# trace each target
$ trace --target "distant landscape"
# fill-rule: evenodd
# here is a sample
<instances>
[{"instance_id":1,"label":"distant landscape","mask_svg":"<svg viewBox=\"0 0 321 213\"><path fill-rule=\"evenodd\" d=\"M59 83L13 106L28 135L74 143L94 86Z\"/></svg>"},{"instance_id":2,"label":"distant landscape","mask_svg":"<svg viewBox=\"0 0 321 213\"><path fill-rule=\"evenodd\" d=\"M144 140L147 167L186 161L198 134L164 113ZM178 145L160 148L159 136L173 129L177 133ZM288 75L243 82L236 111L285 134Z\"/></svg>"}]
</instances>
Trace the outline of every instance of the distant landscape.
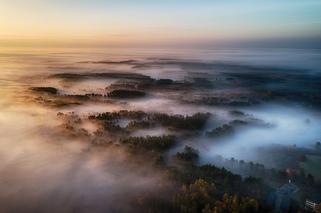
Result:
<instances>
[{"instance_id":1,"label":"distant landscape","mask_svg":"<svg viewBox=\"0 0 321 213\"><path fill-rule=\"evenodd\" d=\"M243 0L222 1L214 0L44 0L0 0L0 213L266 213L321 213L321 0L271 0L267 1Z\"/></svg>"},{"instance_id":2,"label":"distant landscape","mask_svg":"<svg viewBox=\"0 0 321 213\"><path fill-rule=\"evenodd\" d=\"M16 69L17 73L4 75L4 98L1 104L1 122L8 124L0 131L3 136L1 170L3 179L0 196L10 201L0 207L5 211L12 209L33 211L36 204L41 212L49 206L56 211L72 211L76 209L102 211L109 209L113 211L187 212L231 211L235 208L242 212L269 212L275 210L274 198L278 188L290 182L300 189L290 199L291 209L304 209L305 200L320 200L321 193L320 164L321 155L320 114L320 89L321 75L317 72L289 67L257 65L232 62L177 58L159 58L155 56L120 58L99 54L96 60L82 61L89 53L71 53L67 56L51 52L39 60L38 55L27 53L23 55L2 55L2 63L11 63L6 69ZM20 67L19 60L23 60L24 66ZM231 52L231 59L238 56ZM66 202L62 208L60 202ZM20 194L31 194L26 197ZM25 72L26 67L31 72ZM34 199L40 200L35 204Z\"/></svg>"}]
</instances>

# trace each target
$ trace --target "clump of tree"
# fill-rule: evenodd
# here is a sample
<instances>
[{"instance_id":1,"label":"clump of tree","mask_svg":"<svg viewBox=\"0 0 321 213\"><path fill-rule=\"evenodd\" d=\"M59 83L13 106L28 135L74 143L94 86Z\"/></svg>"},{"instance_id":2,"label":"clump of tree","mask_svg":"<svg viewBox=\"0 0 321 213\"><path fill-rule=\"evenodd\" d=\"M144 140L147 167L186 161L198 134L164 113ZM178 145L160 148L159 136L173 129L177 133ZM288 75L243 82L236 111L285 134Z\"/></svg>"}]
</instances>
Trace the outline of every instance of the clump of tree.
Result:
<instances>
[{"instance_id":1,"label":"clump of tree","mask_svg":"<svg viewBox=\"0 0 321 213\"><path fill-rule=\"evenodd\" d=\"M145 90L149 88L153 85L153 79L148 79L150 80L121 80L116 82L112 84L107 87L106 86L106 90L124 89L128 89L129 90L133 89L138 90Z\"/></svg>"},{"instance_id":2,"label":"clump of tree","mask_svg":"<svg viewBox=\"0 0 321 213\"><path fill-rule=\"evenodd\" d=\"M30 90L34 92L44 93L56 95L58 92L58 90L56 88L52 87L31 87Z\"/></svg>"},{"instance_id":3,"label":"clump of tree","mask_svg":"<svg viewBox=\"0 0 321 213\"><path fill-rule=\"evenodd\" d=\"M184 169L170 168L168 169L167 173L170 179L185 184L189 184L200 178L212 183L221 183L217 187L221 190L232 190L238 188L241 184L242 180L241 176L232 173L228 171L224 168L219 168L213 165L207 165L197 166L193 164L185 164Z\"/></svg>"},{"instance_id":4,"label":"clump of tree","mask_svg":"<svg viewBox=\"0 0 321 213\"><path fill-rule=\"evenodd\" d=\"M315 145L317 149L321 149L321 142L319 141L318 142L317 141Z\"/></svg>"},{"instance_id":5,"label":"clump of tree","mask_svg":"<svg viewBox=\"0 0 321 213\"><path fill-rule=\"evenodd\" d=\"M140 98L145 97L146 93L142 91L134 90L116 89L118 90L114 90L108 93L107 96L111 98Z\"/></svg>"},{"instance_id":6,"label":"clump of tree","mask_svg":"<svg viewBox=\"0 0 321 213\"><path fill-rule=\"evenodd\" d=\"M114 122L116 121L105 121L104 120L103 125L105 131L114 132L118 132L124 130L116 123Z\"/></svg>"},{"instance_id":7,"label":"clump of tree","mask_svg":"<svg viewBox=\"0 0 321 213\"><path fill-rule=\"evenodd\" d=\"M230 134L234 132L234 127L232 125L228 124L224 124L223 126L219 126L219 127L212 129L214 130L208 131L206 132L206 136L211 137L219 137L224 136Z\"/></svg>"},{"instance_id":8,"label":"clump of tree","mask_svg":"<svg viewBox=\"0 0 321 213\"><path fill-rule=\"evenodd\" d=\"M134 121L130 121L127 126L126 129L130 130L130 131L138 129L146 129L151 128L155 126L155 124L149 121L145 120L138 121L136 120L132 120Z\"/></svg>"},{"instance_id":9,"label":"clump of tree","mask_svg":"<svg viewBox=\"0 0 321 213\"><path fill-rule=\"evenodd\" d=\"M183 89L187 86L186 83L178 82L179 81L174 81L171 79L157 79L159 80L151 79L140 79L138 80L124 80L118 81L110 85L111 86L106 87L107 90L122 89L133 89L137 90L158 89Z\"/></svg>"},{"instance_id":10,"label":"clump of tree","mask_svg":"<svg viewBox=\"0 0 321 213\"><path fill-rule=\"evenodd\" d=\"M141 74L135 73L118 73L120 72L115 73L109 72L111 73L60 73L49 76L52 78L58 78L66 80L77 80L96 79L123 79L142 80L151 80L151 78L152 77Z\"/></svg>"},{"instance_id":11,"label":"clump of tree","mask_svg":"<svg viewBox=\"0 0 321 213\"><path fill-rule=\"evenodd\" d=\"M200 88L211 89L213 88L213 84L212 81L208 80L207 78L203 78L197 77L198 78L193 78L193 86L196 87Z\"/></svg>"},{"instance_id":12,"label":"clump of tree","mask_svg":"<svg viewBox=\"0 0 321 213\"><path fill-rule=\"evenodd\" d=\"M85 94L87 95L72 94L64 94L66 95L62 95L59 97L63 97L67 99L72 99L82 101L86 101L90 100L91 97L95 97L91 95L89 95Z\"/></svg>"},{"instance_id":13,"label":"clump of tree","mask_svg":"<svg viewBox=\"0 0 321 213\"><path fill-rule=\"evenodd\" d=\"M238 110L233 110L229 111L229 115L230 114L234 116L238 116L243 117L241 116L245 116L247 115L243 112Z\"/></svg>"},{"instance_id":14,"label":"clump of tree","mask_svg":"<svg viewBox=\"0 0 321 213\"><path fill-rule=\"evenodd\" d=\"M164 136L156 136L136 137L129 137L121 140L121 143L133 148L144 149L151 151L163 151L167 150L172 147L176 144L176 137L172 135L166 135Z\"/></svg>"},{"instance_id":15,"label":"clump of tree","mask_svg":"<svg viewBox=\"0 0 321 213\"><path fill-rule=\"evenodd\" d=\"M221 198L219 193L215 184L210 183L203 179L197 179L195 182L188 185L183 185L181 190L174 198L174 204L178 211L176 212L189 213L200 213L198 212L207 213L222 213L229 212L242 213L263 212L259 205L258 201L254 198L246 197L240 197L236 194L232 195L228 195L226 192Z\"/></svg>"},{"instance_id":16,"label":"clump of tree","mask_svg":"<svg viewBox=\"0 0 321 213\"><path fill-rule=\"evenodd\" d=\"M167 85L171 85L175 82L171 79L160 79L156 80L156 82L157 85L163 85L161 86Z\"/></svg>"},{"instance_id":17,"label":"clump of tree","mask_svg":"<svg viewBox=\"0 0 321 213\"><path fill-rule=\"evenodd\" d=\"M196 179L195 182L188 185L183 185L180 192L174 197L174 204L178 211L178 212L191 213L195 213L202 212L203 208L204 210L206 206L207 205L213 201L216 196L215 194L216 190L215 184L211 184L206 181L202 179Z\"/></svg>"},{"instance_id":18,"label":"clump of tree","mask_svg":"<svg viewBox=\"0 0 321 213\"><path fill-rule=\"evenodd\" d=\"M220 200L216 201L212 208L210 204L209 204L203 209L202 213L214 213L212 212L219 213L231 212L236 213L250 213L261 212L260 210L258 201L256 199L248 197L241 197L241 198L236 195L232 195L224 194L223 198Z\"/></svg>"},{"instance_id":19,"label":"clump of tree","mask_svg":"<svg viewBox=\"0 0 321 213\"><path fill-rule=\"evenodd\" d=\"M194 164L182 164L179 168L173 167L167 168L167 174L170 180L183 184L188 185L194 183L197 179L202 179L207 182L216 186L216 191L217 193L215 199L221 198L224 193L232 194L236 194L242 197L254 197L260 202L264 200L269 192L270 192L271 188L266 185L261 179L253 177L242 179L243 178L239 175L234 174L224 168L220 168L213 165L207 165L197 166Z\"/></svg>"},{"instance_id":20,"label":"clump of tree","mask_svg":"<svg viewBox=\"0 0 321 213\"><path fill-rule=\"evenodd\" d=\"M182 152L178 152L174 157L179 160L187 162L191 162L194 163L198 161L199 157L199 151L189 146L185 146L184 151Z\"/></svg>"},{"instance_id":21,"label":"clump of tree","mask_svg":"<svg viewBox=\"0 0 321 213\"><path fill-rule=\"evenodd\" d=\"M147 113L146 113L142 111L135 111L121 110L117 112L106 112L93 115L91 115L90 114L89 119L106 120L113 120L126 118L129 119L142 119L147 116Z\"/></svg>"},{"instance_id":22,"label":"clump of tree","mask_svg":"<svg viewBox=\"0 0 321 213\"><path fill-rule=\"evenodd\" d=\"M260 103L259 102L259 100L257 98L248 96L238 96L232 97L220 96L217 96L213 97L202 97L195 100L184 100L187 102L197 103L200 104L204 104L212 106L233 106L231 107L240 106L248 106L256 104Z\"/></svg>"},{"instance_id":23,"label":"clump of tree","mask_svg":"<svg viewBox=\"0 0 321 213\"><path fill-rule=\"evenodd\" d=\"M149 116L149 120L153 120L158 122L163 126L171 127L179 129L192 130L199 130L203 128L211 115L210 113L197 113L191 116L177 115L170 115L162 113L156 113Z\"/></svg>"},{"instance_id":24,"label":"clump of tree","mask_svg":"<svg viewBox=\"0 0 321 213\"><path fill-rule=\"evenodd\" d=\"M245 120L241 120L237 119L228 123L213 129L213 130L205 132L208 137L219 137L227 135L232 133L235 131L235 127L243 126L247 125L251 123L258 123L261 121L256 119Z\"/></svg>"},{"instance_id":25,"label":"clump of tree","mask_svg":"<svg viewBox=\"0 0 321 213\"><path fill-rule=\"evenodd\" d=\"M205 126L207 121L211 115L210 113L197 113L191 116L179 115L170 115L163 113L146 113L142 111L131 111L123 110L118 112L107 112L89 116L89 119L106 120L113 120L125 118L135 120L128 126L133 127L137 127L141 126L150 127L157 125L157 124L162 126L171 128L187 130L200 130Z\"/></svg>"}]
</instances>

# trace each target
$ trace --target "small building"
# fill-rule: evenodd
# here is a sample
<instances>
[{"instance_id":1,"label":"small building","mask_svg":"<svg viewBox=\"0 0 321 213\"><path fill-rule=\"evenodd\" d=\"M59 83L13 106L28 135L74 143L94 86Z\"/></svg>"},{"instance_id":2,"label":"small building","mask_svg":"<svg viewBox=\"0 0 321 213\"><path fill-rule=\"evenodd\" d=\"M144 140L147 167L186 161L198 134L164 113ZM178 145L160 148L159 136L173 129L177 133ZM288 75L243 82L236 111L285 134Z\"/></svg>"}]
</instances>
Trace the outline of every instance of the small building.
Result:
<instances>
[{"instance_id":1,"label":"small building","mask_svg":"<svg viewBox=\"0 0 321 213\"><path fill-rule=\"evenodd\" d=\"M307 211L314 212L319 212L319 208L320 210L321 208L320 204L318 204L309 200L306 200L305 204L305 208Z\"/></svg>"}]
</instances>

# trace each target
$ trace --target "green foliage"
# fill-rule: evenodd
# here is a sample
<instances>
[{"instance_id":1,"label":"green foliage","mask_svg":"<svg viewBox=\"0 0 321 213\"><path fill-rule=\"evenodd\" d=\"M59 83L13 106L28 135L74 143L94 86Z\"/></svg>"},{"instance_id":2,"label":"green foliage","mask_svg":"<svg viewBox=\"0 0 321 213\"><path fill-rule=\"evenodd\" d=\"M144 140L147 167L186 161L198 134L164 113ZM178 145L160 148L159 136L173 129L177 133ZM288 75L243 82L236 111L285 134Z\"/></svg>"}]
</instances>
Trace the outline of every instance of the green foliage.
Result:
<instances>
[{"instance_id":1,"label":"green foliage","mask_svg":"<svg viewBox=\"0 0 321 213\"><path fill-rule=\"evenodd\" d=\"M178 129L191 130L198 130L202 129L205 125L208 119L212 115L209 113L197 113L191 116L177 115L170 115L163 113L147 113L140 111L132 111L122 110L118 112L107 112L89 116L89 119L104 120L115 120L125 118L131 119L135 120L128 126L132 128L141 126L144 127L149 127L154 126L158 124L162 126L174 128Z\"/></svg>"},{"instance_id":2,"label":"green foliage","mask_svg":"<svg viewBox=\"0 0 321 213\"><path fill-rule=\"evenodd\" d=\"M174 83L174 81L170 79L158 79L160 80L156 80L156 84L159 85L170 85Z\"/></svg>"},{"instance_id":3,"label":"green foliage","mask_svg":"<svg viewBox=\"0 0 321 213\"><path fill-rule=\"evenodd\" d=\"M117 112L106 112L95 115L93 115L89 116L89 119L106 120L112 120L125 118L132 119L143 119L143 118L148 115L145 112L141 111L135 111L121 110Z\"/></svg>"},{"instance_id":4,"label":"green foliage","mask_svg":"<svg viewBox=\"0 0 321 213\"><path fill-rule=\"evenodd\" d=\"M183 185L181 190L174 198L174 204L178 210L179 212L186 213L193 213L202 212L202 208L203 210L207 204L211 202L214 196L216 188L214 184L211 184L202 179L197 179L195 182L189 185Z\"/></svg>"},{"instance_id":5,"label":"green foliage","mask_svg":"<svg viewBox=\"0 0 321 213\"><path fill-rule=\"evenodd\" d=\"M238 110L233 110L228 112L230 113L230 114L234 116L239 116L240 117L245 116L247 115L243 112Z\"/></svg>"},{"instance_id":6,"label":"green foliage","mask_svg":"<svg viewBox=\"0 0 321 213\"><path fill-rule=\"evenodd\" d=\"M195 182L188 185L183 185L181 190L174 198L174 204L178 212L187 213L196 213L200 212L205 213L231 213L229 212L238 213L245 213L260 212L259 204L257 200L253 198L247 197L240 197L235 194L230 196L226 192L220 199L219 192L215 184L207 182L203 179L197 179Z\"/></svg>"},{"instance_id":7,"label":"green foliage","mask_svg":"<svg viewBox=\"0 0 321 213\"><path fill-rule=\"evenodd\" d=\"M170 115L162 113L156 113L149 116L149 120L153 120L158 122L163 126L171 127L179 129L192 130L197 130L202 129L205 125L208 119L211 115L210 113L197 113L191 116L177 115Z\"/></svg>"},{"instance_id":8,"label":"green foliage","mask_svg":"<svg viewBox=\"0 0 321 213\"><path fill-rule=\"evenodd\" d=\"M232 173L223 168L219 168L213 165L196 166L192 164L188 164L182 169L175 168L175 167L168 169L168 174L169 178L175 181L185 184L189 184L193 182L198 179L203 179L208 182L217 184L217 187L221 190L231 191L234 190L240 190L240 185L242 181L241 176Z\"/></svg>"},{"instance_id":9,"label":"green foliage","mask_svg":"<svg viewBox=\"0 0 321 213\"><path fill-rule=\"evenodd\" d=\"M240 198L236 195L233 195L229 196L228 194L224 194L222 199L218 201L215 202L214 207L208 211L209 209L207 206L206 211L203 211L203 213L213 212L218 213L231 213L229 212L238 213L250 213L259 212L259 204L257 200L253 198L247 197Z\"/></svg>"},{"instance_id":10,"label":"green foliage","mask_svg":"<svg viewBox=\"0 0 321 213\"><path fill-rule=\"evenodd\" d=\"M179 152L174 156L178 159L184 161L191 162L195 163L199 158L199 154L198 150L195 149L189 146L185 146L185 147L183 152Z\"/></svg>"},{"instance_id":11,"label":"green foliage","mask_svg":"<svg viewBox=\"0 0 321 213\"><path fill-rule=\"evenodd\" d=\"M126 128L129 130L134 131L132 130L141 129L146 129L151 128L155 126L155 124L151 122L145 120L139 121L133 120L135 121L130 121L127 126Z\"/></svg>"},{"instance_id":12,"label":"green foliage","mask_svg":"<svg viewBox=\"0 0 321 213\"><path fill-rule=\"evenodd\" d=\"M111 132L117 132L122 131L122 129L119 125L112 121L104 121L103 125L104 129L105 130Z\"/></svg>"},{"instance_id":13,"label":"green foliage","mask_svg":"<svg viewBox=\"0 0 321 213\"><path fill-rule=\"evenodd\" d=\"M211 81L206 78L202 78L198 77L197 78L193 78L193 83L195 87L202 88L210 89L213 88L213 84L212 81Z\"/></svg>"},{"instance_id":14,"label":"green foliage","mask_svg":"<svg viewBox=\"0 0 321 213\"><path fill-rule=\"evenodd\" d=\"M243 126L249 124L249 122L248 121L240 120L237 119L232 121L227 124L225 124L222 126L216 128L210 131L206 132L206 135L209 137L216 137L225 136L225 135L233 133L236 127ZM252 122L256 121L258 120L252 120Z\"/></svg>"},{"instance_id":15,"label":"green foliage","mask_svg":"<svg viewBox=\"0 0 321 213\"><path fill-rule=\"evenodd\" d=\"M229 124L223 124L225 125L216 128L210 131L206 132L206 136L211 137L218 137L226 135L231 133L234 132L234 127Z\"/></svg>"},{"instance_id":16,"label":"green foliage","mask_svg":"<svg viewBox=\"0 0 321 213\"><path fill-rule=\"evenodd\" d=\"M136 90L130 90L120 89L116 89L118 90L114 90L108 93L107 96L111 98L140 98L145 96L146 94L145 92Z\"/></svg>"},{"instance_id":17,"label":"green foliage","mask_svg":"<svg viewBox=\"0 0 321 213\"><path fill-rule=\"evenodd\" d=\"M121 140L121 143L125 144L133 148L140 148L148 150L163 151L164 151L172 147L176 143L176 139L175 136L169 135L165 136L156 136L136 137L131 137Z\"/></svg>"}]
</instances>

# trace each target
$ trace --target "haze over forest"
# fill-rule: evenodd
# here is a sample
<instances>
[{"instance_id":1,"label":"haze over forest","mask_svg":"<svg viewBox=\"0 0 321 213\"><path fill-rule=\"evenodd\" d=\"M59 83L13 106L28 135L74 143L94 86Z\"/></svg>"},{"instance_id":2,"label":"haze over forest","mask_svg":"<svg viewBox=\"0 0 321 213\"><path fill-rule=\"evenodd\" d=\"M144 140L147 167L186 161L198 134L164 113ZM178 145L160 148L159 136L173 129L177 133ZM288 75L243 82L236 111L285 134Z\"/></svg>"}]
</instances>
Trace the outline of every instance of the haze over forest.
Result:
<instances>
[{"instance_id":1,"label":"haze over forest","mask_svg":"<svg viewBox=\"0 0 321 213\"><path fill-rule=\"evenodd\" d=\"M0 0L0 212L160 212L205 213L216 212L321 212L321 2L316 0L226 1L166 0L162 1L64 0Z\"/></svg>"}]
</instances>

